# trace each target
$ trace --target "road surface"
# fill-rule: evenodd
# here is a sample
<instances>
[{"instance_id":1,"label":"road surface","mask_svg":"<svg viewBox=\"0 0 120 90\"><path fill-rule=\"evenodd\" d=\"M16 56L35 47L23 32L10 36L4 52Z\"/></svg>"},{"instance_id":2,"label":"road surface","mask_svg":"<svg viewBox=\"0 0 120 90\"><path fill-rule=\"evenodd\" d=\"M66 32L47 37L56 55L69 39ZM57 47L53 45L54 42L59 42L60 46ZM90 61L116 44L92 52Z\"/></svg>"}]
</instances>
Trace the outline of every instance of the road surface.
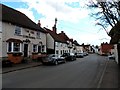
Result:
<instances>
[{"instance_id":1,"label":"road surface","mask_svg":"<svg viewBox=\"0 0 120 90\"><path fill-rule=\"evenodd\" d=\"M97 55L95 54L89 54L89 55L83 58L77 58L77 60L76 61L72 61L57 65L58 66L40 66L17 71L4 74L3 74L2 78L3 80L2 85L3 83L3 88L96 88L100 86L101 77L104 72L103 72L107 61L106 57Z\"/></svg>"}]
</instances>

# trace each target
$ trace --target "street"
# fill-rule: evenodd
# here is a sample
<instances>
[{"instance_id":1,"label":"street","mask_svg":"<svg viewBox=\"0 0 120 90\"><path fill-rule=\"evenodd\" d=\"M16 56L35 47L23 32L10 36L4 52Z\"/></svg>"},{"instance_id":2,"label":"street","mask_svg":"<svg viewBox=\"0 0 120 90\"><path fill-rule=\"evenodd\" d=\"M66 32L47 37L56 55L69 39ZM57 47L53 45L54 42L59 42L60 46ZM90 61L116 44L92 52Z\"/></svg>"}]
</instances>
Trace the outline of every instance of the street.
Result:
<instances>
[{"instance_id":1,"label":"street","mask_svg":"<svg viewBox=\"0 0 120 90\"><path fill-rule=\"evenodd\" d=\"M107 60L105 56L101 56L94 54L88 54L90 55L83 57L85 58L77 58L77 60L76 61L72 61L57 65L58 66L50 66L52 65L44 66L40 66L17 71L4 74L3 73L2 80L3 88L96 88L100 86L100 83L102 74L104 74L104 70L106 63Z\"/></svg>"}]
</instances>

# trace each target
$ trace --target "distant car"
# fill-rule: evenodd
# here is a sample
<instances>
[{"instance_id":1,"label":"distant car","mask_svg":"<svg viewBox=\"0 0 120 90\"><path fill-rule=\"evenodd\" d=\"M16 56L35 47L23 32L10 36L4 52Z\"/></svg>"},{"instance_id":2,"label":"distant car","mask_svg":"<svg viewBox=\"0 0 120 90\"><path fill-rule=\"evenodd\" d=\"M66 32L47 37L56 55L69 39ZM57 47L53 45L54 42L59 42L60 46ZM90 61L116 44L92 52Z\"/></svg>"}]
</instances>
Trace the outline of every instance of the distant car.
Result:
<instances>
[{"instance_id":1,"label":"distant car","mask_svg":"<svg viewBox=\"0 0 120 90\"><path fill-rule=\"evenodd\" d=\"M85 55L81 52L82 53L75 53L76 57L79 58L83 58L84 56Z\"/></svg>"},{"instance_id":2,"label":"distant car","mask_svg":"<svg viewBox=\"0 0 120 90\"><path fill-rule=\"evenodd\" d=\"M86 56L89 54L86 52L84 52L83 55Z\"/></svg>"},{"instance_id":3,"label":"distant car","mask_svg":"<svg viewBox=\"0 0 120 90\"><path fill-rule=\"evenodd\" d=\"M64 56L67 61L72 61L76 60L76 55L75 57L74 53L64 53L62 56L63 58Z\"/></svg>"},{"instance_id":4,"label":"distant car","mask_svg":"<svg viewBox=\"0 0 120 90\"><path fill-rule=\"evenodd\" d=\"M111 60L115 60L115 55L113 54L114 55L109 55L108 57L109 61L111 58Z\"/></svg>"},{"instance_id":5,"label":"distant car","mask_svg":"<svg viewBox=\"0 0 120 90\"><path fill-rule=\"evenodd\" d=\"M45 64L52 64L56 65L63 62L65 63L66 62L65 58L59 55L55 54L50 54L48 55L42 59L42 63Z\"/></svg>"}]
</instances>

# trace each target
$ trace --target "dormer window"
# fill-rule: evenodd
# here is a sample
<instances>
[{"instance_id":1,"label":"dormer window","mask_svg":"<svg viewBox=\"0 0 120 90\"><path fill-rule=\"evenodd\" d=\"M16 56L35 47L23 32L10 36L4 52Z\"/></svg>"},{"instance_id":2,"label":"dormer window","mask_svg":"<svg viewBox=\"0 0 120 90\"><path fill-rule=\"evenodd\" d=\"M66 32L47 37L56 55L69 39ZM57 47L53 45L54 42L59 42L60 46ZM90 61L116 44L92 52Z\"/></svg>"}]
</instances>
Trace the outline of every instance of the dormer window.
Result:
<instances>
[{"instance_id":1,"label":"dormer window","mask_svg":"<svg viewBox=\"0 0 120 90\"><path fill-rule=\"evenodd\" d=\"M17 26L15 28L15 35L21 35L21 27Z\"/></svg>"}]
</instances>

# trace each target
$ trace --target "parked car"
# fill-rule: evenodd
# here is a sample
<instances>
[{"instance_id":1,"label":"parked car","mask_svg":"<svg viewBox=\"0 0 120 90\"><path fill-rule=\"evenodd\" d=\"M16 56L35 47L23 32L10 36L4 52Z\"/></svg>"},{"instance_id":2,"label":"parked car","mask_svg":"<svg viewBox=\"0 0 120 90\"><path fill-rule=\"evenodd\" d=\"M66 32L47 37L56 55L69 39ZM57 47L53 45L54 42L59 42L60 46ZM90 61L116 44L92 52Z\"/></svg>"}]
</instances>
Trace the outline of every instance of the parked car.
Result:
<instances>
[{"instance_id":1,"label":"parked car","mask_svg":"<svg viewBox=\"0 0 120 90\"><path fill-rule=\"evenodd\" d=\"M115 55L113 54L111 55L109 55L108 58L110 60L115 60Z\"/></svg>"},{"instance_id":2,"label":"parked car","mask_svg":"<svg viewBox=\"0 0 120 90\"><path fill-rule=\"evenodd\" d=\"M13 63L9 60L2 60L2 67L9 67L13 66Z\"/></svg>"},{"instance_id":3,"label":"parked car","mask_svg":"<svg viewBox=\"0 0 120 90\"><path fill-rule=\"evenodd\" d=\"M81 52L82 53L75 53L76 57L79 58L83 58L84 56L85 55Z\"/></svg>"},{"instance_id":4,"label":"parked car","mask_svg":"<svg viewBox=\"0 0 120 90\"><path fill-rule=\"evenodd\" d=\"M55 54L50 54L48 55L42 59L42 63L45 64L52 64L56 65L63 62L65 63L66 62L65 58L59 55Z\"/></svg>"},{"instance_id":5,"label":"parked car","mask_svg":"<svg viewBox=\"0 0 120 90\"><path fill-rule=\"evenodd\" d=\"M83 55L86 56L89 54L86 52L84 52Z\"/></svg>"},{"instance_id":6,"label":"parked car","mask_svg":"<svg viewBox=\"0 0 120 90\"><path fill-rule=\"evenodd\" d=\"M74 53L64 53L62 56L63 58L64 56L67 61L71 61L76 60L76 55L75 57Z\"/></svg>"}]
</instances>

